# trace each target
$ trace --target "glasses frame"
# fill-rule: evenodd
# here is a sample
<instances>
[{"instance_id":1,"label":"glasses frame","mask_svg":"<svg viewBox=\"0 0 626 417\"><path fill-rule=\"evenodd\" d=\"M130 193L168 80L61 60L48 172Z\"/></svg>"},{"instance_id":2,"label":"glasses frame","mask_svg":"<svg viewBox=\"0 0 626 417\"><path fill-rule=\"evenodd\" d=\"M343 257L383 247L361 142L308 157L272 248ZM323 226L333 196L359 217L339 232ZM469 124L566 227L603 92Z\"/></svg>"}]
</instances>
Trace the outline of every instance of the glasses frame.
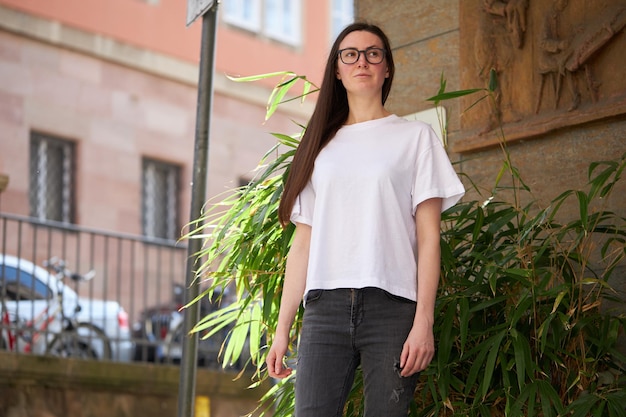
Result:
<instances>
[{"instance_id":1,"label":"glasses frame","mask_svg":"<svg viewBox=\"0 0 626 417\"><path fill-rule=\"evenodd\" d=\"M372 65L376 65L382 63L386 56L386 50L382 48L376 47L370 47L364 50L358 50L357 48L349 47L350 48L345 48L338 51L338 54L340 61L346 65L352 65L358 62L362 53L368 63ZM345 62L343 56L343 52L349 50L357 52L357 56L354 62ZM381 60L378 62L371 62L368 57L368 52L373 50L380 51L381 53Z\"/></svg>"}]
</instances>

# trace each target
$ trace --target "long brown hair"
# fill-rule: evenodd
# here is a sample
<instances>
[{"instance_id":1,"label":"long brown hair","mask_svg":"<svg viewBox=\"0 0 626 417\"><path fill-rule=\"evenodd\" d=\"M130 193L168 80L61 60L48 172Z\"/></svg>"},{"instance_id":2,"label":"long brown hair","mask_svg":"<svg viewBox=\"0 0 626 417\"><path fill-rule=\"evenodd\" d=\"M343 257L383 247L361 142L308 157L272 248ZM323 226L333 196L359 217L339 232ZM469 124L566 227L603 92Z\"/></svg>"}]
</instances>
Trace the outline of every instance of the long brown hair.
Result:
<instances>
[{"instance_id":1,"label":"long brown hair","mask_svg":"<svg viewBox=\"0 0 626 417\"><path fill-rule=\"evenodd\" d=\"M337 79L336 74L339 47L344 38L353 31L367 31L379 37L383 44L389 76L385 79L382 89L381 99L384 106L391 89L395 68L392 56L390 43L386 35L378 26L363 22L357 22L348 26L339 34L330 51L326 65L323 78L315 108L295 154L285 183L278 211L279 220L282 226L289 224L291 213L296 199L312 176L315 160L321 150L332 138L347 119L349 112L347 93L341 80Z\"/></svg>"}]
</instances>

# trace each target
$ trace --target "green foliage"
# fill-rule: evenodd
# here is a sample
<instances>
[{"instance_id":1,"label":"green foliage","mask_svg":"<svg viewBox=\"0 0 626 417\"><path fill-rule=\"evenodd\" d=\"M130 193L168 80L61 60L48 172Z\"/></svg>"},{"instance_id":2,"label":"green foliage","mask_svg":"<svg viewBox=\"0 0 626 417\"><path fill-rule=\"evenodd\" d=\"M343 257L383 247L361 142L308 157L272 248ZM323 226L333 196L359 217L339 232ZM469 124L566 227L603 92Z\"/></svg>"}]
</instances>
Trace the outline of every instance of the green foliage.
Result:
<instances>
[{"instance_id":1,"label":"green foliage","mask_svg":"<svg viewBox=\"0 0 626 417\"><path fill-rule=\"evenodd\" d=\"M442 234L442 284L437 306L436 333L440 342L434 364L425 373L418 402L424 405L436 404L431 415L501 415L518 416L579 415L582 406L589 411L581 415L624 415L624 375L626 359L617 349L619 336L623 331L626 319L622 313L603 310L603 301L618 298L609 282L615 267L625 259L626 219L597 207L591 210L601 188L609 194L626 165L624 156L620 161L591 166L589 191L568 191L556 198L549 207L532 214L530 208L519 208L508 203L489 199L483 203L464 202L449 210L443 218L448 225ZM580 208L580 216L564 224L557 221L559 210L573 198Z\"/></svg>"},{"instance_id":2,"label":"green foliage","mask_svg":"<svg viewBox=\"0 0 626 417\"><path fill-rule=\"evenodd\" d=\"M411 416L626 416L626 357L617 350L626 323L622 300L610 285L616 268L624 265L626 254L626 218L605 208L626 167L626 154L617 160L591 163L588 174L589 182L583 190L567 190L542 209L530 204L520 208L521 193L531 193L514 167L503 140L504 162L491 195L483 201L463 201L443 214L442 251L442 278L436 310L435 336L438 341L437 355L429 368L424 371L411 410ZM205 215L192 225L188 238L203 238L206 244L198 257L198 279L207 280L210 285L203 297L224 286L235 286L237 302L200 320L195 330L215 330L234 323L234 328L221 353L225 366L243 355L249 358L254 382L267 378L263 368L267 344L271 341L277 319L286 256L294 227L280 228L276 214L285 174L299 138L275 133L278 143L263 160L258 175L252 182L207 207ZM293 375L288 379L276 384L264 397L258 412L281 417L293 414ZM252 78L283 76L267 107L272 113L297 81L304 81L303 96L310 92L312 85L303 77L290 73L276 73ZM487 88L446 93L443 76L438 94L430 99L433 103L483 91L489 99L498 82L493 77ZM361 416L361 380L359 375L346 407L347 416ZM301 310L292 334L294 346L300 326ZM622 311L612 311L606 307L608 300L622 306ZM500 187L504 175L510 176L514 186ZM574 218L562 210L576 207ZM500 200L503 187L511 197Z\"/></svg>"}]
</instances>

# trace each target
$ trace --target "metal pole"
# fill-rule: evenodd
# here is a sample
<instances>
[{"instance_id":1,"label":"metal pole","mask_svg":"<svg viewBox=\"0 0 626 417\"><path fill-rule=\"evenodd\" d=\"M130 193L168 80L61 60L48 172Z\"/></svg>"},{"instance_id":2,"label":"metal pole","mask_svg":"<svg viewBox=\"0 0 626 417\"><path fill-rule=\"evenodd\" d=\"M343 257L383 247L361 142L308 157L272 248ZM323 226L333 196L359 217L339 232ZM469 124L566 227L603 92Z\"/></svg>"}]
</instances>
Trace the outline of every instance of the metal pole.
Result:
<instances>
[{"instance_id":1,"label":"metal pole","mask_svg":"<svg viewBox=\"0 0 626 417\"><path fill-rule=\"evenodd\" d=\"M201 215L202 208L206 200L206 190L208 167L210 118L212 107L215 38L216 33L218 1L202 16L202 32L198 90L197 115L196 124L192 190L190 216L190 222L197 220ZM197 370L197 356L198 334L194 333L188 337L183 338L178 404L178 417L193 417L195 409L195 385ZM189 239L188 244L186 274L186 281L185 302L187 303L196 298L200 293L198 280L195 280L194 267L195 256L201 248L202 242L198 239ZM200 318L200 308L199 303L195 303L184 310L184 318L183 327L185 335L189 335L190 331Z\"/></svg>"}]
</instances>

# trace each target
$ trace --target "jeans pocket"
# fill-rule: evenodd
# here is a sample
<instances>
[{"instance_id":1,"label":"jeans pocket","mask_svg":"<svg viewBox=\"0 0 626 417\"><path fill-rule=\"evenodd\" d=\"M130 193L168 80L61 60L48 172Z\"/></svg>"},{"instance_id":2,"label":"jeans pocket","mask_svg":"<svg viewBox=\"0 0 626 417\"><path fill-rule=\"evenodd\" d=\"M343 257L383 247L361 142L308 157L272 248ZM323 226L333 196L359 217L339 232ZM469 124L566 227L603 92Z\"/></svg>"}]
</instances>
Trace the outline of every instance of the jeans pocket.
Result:
<instances>
[{"instance_id":1,"label":"jeans pocket","mask_svg":"<svg viewBox=\"0 0 626 417\"><path fill-rule=\"evenodd\" d=\"M416 304L416 302L407 298L390 293L388 291L384 291L385 295L390 299L397 302L405 303Z\"/></svg>"},{"instance_id":2,"label":"jeans pocket","mask_svg":"<svg viewBox=\"0 0 626 417\"><path fill-rule=\"evenodd\" d=\"M322 295L323 291L322 289L313 289L315 290L310 290L307 294L305 302L308 306L311 302L314 302L320 299Z\"/></svg>"}]
</instances>

